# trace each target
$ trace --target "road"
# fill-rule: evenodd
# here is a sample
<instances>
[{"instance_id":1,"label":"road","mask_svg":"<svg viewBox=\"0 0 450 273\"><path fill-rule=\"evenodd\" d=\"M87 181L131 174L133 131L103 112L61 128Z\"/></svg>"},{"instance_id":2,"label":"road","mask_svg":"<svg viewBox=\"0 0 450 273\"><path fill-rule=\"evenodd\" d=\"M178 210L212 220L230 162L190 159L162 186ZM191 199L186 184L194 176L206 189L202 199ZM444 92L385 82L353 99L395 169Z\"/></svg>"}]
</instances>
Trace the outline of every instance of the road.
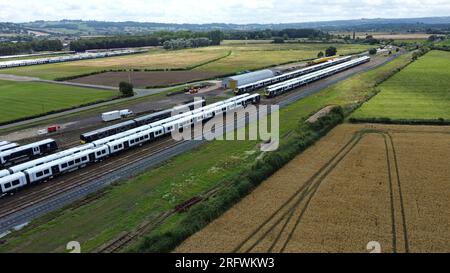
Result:
<instances>
[{"instance_id":1,"label":"road","mask_svg":"<svg viewBox=\"0 0 450 273\"><path fill-rule=\"evenodd\" d=\"M198 141L185 141L175 146L169 148L133 164L124 167L95 181L85 184L85 186L68 191L57 196L39 203L32 207L29 207L23 210L0 219L0 234L29 222L34 219L47 213L54 211L101 189L117 181L127 179L153 167L175 156L191 150L203 144L206 140ZM397 54L376 62L370 62L362 67L356 67L343 72L331 78L320 81L303 88L299 92L292 91L282 98L279 104L281 109L303 98L316 93L329 86L356 74L376 68L395 58L402 54ZM226 131L235 130L232 124L226 126Z\"/></svg>"}]
</instances>

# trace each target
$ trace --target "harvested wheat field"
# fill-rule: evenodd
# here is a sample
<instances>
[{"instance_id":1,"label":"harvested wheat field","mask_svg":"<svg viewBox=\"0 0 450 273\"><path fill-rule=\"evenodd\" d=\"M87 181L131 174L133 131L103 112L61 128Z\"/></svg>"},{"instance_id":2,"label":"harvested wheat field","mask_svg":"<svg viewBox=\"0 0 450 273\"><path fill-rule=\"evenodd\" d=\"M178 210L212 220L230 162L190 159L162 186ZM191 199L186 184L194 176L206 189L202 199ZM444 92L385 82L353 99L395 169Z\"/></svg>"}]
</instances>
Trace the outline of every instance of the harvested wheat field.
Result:
<instances>
[{"instance_id":1,"label":"harvested wheat field","mask_svg":"<svg viewBox=\"0 0 450 273\"><path fill-rule=\"evenodd\" d=\"M378 242L382 252L450 252L450 170L448 162L450 155L450 127L385 125L357 125L345 124L337 127L315 145L301 154L263 183L249 195L205 228L189 238L177 248L177 252L368 252L367 244L372 241Z\"/></svg>"}]
</instances>

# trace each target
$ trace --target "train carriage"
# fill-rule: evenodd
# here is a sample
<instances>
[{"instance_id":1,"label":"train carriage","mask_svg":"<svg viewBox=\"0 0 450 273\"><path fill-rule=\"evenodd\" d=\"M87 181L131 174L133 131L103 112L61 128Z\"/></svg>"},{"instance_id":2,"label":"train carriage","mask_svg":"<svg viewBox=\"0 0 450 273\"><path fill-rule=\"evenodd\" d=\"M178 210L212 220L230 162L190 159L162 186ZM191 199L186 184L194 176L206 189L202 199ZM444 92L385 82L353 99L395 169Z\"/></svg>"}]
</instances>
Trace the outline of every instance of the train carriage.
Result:
<instances>
[{"instance_id":1,"label":"train carriage","mask_svg":"<svg viewBox=\"0 0 450 273\"><path fill-rule=\"evenodd\" d=\"M51 153L58 149L56 141L52 139L48 139L18 147L4 151L0 152L0 165L7 166L21 162L44 155Z\"/></svg>"},{"instance_id":2,"label":"train carriage","mask_svg":"<svg viewBox=\"0 0 450 273\"><path fill-rule=\"evenodd\" d=\"M113 125L93 131L86 133L81 134L80 139L81 139L81 143L88 143L107 137L123 132L136 127L136 121L132 120L128 121L127 121Z\"/></svg>"},{"instance_id":3,"label":"train carriage","mask_svg":"<svg viewBox=\"0 0 450 273\"><path fill-rule=\"evenodd\" d=\"M0 195L3 195L17 190L23 187L27 184L26 176L22 173L18 173L16 174L15 174L0 178Z\"/></svg>"}]
</instances>

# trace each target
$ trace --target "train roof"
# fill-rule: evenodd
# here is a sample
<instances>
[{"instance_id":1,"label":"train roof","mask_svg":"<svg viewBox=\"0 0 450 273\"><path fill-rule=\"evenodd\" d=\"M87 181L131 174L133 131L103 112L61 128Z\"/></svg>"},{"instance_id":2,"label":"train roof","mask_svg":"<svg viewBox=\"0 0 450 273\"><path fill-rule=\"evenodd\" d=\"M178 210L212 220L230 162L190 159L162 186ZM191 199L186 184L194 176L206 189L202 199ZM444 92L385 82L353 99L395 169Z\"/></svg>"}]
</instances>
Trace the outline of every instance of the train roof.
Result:
<instances>
[{"instance_id":1,"label":"train roof","mask_svg":"<svg viewBox=\"0 0 450 273\"><path fill-rule=\"evenodd\" d=\"M24 171L24 172L29 173L33 173L38 171L47 169L53 167L51 166L59 165L72 160L78 158L89 155L91 152L92 154L92 150L87 150L82 152L74 154L58 159L30 168Z\"/></svg>"},{"instance_id":2,"label":"train roof","mask_svg":"<svg viewBox=\"0 0 450 273\"><path fill-rule=\"evenodd\" d=\"M351 59L353 57L351 56L344 56L346 57L338 58L322 63L311 66L306 67L293 71L279 75L269 78L249 83L244 85L238 86L238 89L243 88L257 84L281 78L288 76L295 75L295 74L310 70L313 68L315 68L323 66L326 64L328 65L329 63L340 62Z\"/></svg>"},{"instance_id":3,"label":"train roof","mask_svg":"<svg viewBox=\"0 0 450 273\"><path fill-rule=\"evenodd\" d=\"M4 169L5 170L0 170L0 178L3 177L10 175L10 172L8 170Z\"/></svg>"},{"instance_id":4,"label":"train roof","mask_svg":"<svg viewBox=\"0 0 450 273\"><path fill-rule=\"evenodd\" d=\"M172 109L165 109L167 110L157 111L159 112L154 112L154 113L139 117L138 117L133 120L138 121L154 118L152 117L158 116L164 114L171 113L172 111Z\"/></svg>"},{"instance_id":5,"label":"train roof","mask_svg":"<svg viewBox=\"0 0 450 273\"><path fill-rule=\"evenodd\" d=\"M3 177L0 178L0 185L6 183L16 180L23 177L25 175L22 173L17 173L13 174Z\"/></svg>"},{"instance_id":6,"label":"train roof","mask_svg":"<svg viewBox=\"0 0 450 273\"><path fill-rule=\"evenodd\" d=\"M6 145L10 143L9 141L0 141L0 146L2 146Z\"/></svg>"},{"instance_id":7,"label":"train roof","mask_svg":"<svg viewBox=\"0 0 450 273\"><path fill-rule=\"evenodd\" d=\"M10 167L9 170L15 173L21 171L28 169L29 169L38 165L44 164L72 154L91 149L95 147L93 144L87 144L79 146L73 148L49 155L30 161L14 166Z\"/></svg>"},{"instance_id":8,"label":"train roof","mask_svg":"<svg viewBox=\"0 0 450 273\"><path fill-rule=\"evenodd\" d=\"M136 123L135 122L134 120L128 120L130 121L126 121L119 123L106 127L100 128L96 130L81 134L85 137L91 136L97 134L101 132L103 132L111 130L125 126L132 124Z\"/></svg>"},{"instance_id":9,"label":"train roof","mask_svg":"<svg viewBox=\"0 0 450 273\"><path fill-rule=\"evenodd\" d=\"M0 147L0 153L7 150L12 149L19 146L17 143L11 143L4 145Z\"/></svg>"}]
</instances>

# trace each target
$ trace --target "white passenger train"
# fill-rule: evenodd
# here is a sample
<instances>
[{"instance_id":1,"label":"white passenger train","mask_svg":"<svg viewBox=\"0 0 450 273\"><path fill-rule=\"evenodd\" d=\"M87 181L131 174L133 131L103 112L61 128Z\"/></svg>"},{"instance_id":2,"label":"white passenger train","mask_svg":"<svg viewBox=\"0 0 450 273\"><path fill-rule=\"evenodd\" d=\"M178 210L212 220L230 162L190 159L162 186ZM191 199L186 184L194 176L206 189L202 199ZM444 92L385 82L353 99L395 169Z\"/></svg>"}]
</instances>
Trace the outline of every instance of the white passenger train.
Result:
<instances>
[{"instance_id":1,"label":"white passenger train","mask_svg":"<svg viewBox=\"0 0 450 273\"><path fill-rule=\"evenodd\" d=\"M336 65L327 68L296 78L279 83L267 87L265 92L265 96L269 97L274 97L289 91L300 87L311 82L321 79L345 70L359 65L370 61L370 57L364 56L359 58L355 59Z\"/></svg>"},{"instance_id":2,"label":"white passenger train","mask_svg":"<svg viewBox=\"0 0 450 273\"><path fill-rule=\"evenodd\" d=\"M205 121L212 118L217 115L231 111L235 109L244 107L251 103L255 104L260 102L260 94L244 94L224 101L219 102L172 117L143 126L112 136L98 140L88 144L77 147L35 160L0 171L0 194L2 195L16 191L21 188L29 185L50 180L55 177L84 167L88 165L105 159L110 156L154 140L170 133L175 130L181 131L195 123Z\"/></svg>"}]
</instances>

